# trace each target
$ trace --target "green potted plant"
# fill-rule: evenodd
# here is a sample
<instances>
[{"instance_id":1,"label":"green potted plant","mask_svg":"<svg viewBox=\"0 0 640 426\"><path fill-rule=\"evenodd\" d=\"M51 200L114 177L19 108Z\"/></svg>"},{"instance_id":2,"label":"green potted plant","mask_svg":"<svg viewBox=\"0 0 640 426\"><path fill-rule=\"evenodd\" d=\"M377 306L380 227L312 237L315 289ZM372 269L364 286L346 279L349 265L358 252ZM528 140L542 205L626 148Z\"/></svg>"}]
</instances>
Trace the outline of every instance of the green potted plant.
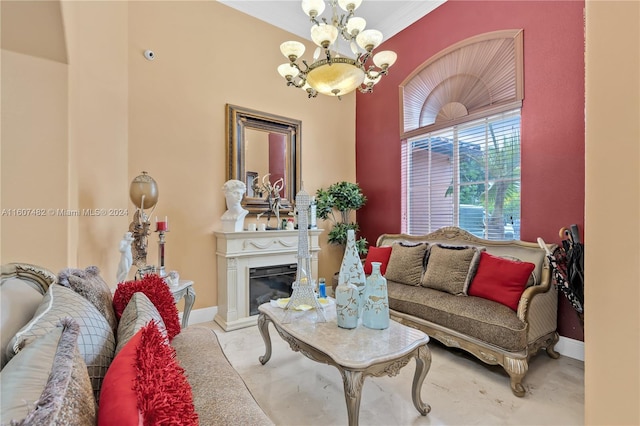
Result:
<instances>
[{"instance_id":1,"label":"green potted plant","mask_svg":"<svg viewBox=\"0 0 640 426\"><path fill-rule=\"evenodd\" d=\"M348 230L352 229L357 233L359 229L357 222L350 222L350 213L359 209L366 203L367 199L357 183L343 181L332 184L328 189L318 189L316 193L316 211L317 217L323 220L330 220L333 225L332 229L328 232L328 242L331 244L342 245L346 244ZM357 249L361 256L367 254L367 240L362 237L356 240Z\"/></svg>"}]
</instances>

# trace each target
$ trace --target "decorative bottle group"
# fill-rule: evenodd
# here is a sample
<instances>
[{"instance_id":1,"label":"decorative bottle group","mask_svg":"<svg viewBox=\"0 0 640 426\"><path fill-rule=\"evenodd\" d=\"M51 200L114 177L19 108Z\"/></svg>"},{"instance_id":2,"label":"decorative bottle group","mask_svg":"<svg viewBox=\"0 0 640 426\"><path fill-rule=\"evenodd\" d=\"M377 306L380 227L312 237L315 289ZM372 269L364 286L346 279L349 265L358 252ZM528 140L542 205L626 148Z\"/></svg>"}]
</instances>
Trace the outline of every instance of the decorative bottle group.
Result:
<instances>
[{"instance_id":1,"label":"decorative bottle group","mask_svg":"<svg viewBox=\"0 0 640 426\"><path fill-rule=\"evenodd\" d=\"M359 318L361 318L363 326L373 329L385 329L389 327L389 310L387 282L380 269L381 263L372 261L372 273L369 277L365 276L362 264L356 248L354 230L349 230L347 234L347 244L340 271L338 285L335 290L337 322L339 327L349 329L357 328Z\"/></svg>"}]
</instances>

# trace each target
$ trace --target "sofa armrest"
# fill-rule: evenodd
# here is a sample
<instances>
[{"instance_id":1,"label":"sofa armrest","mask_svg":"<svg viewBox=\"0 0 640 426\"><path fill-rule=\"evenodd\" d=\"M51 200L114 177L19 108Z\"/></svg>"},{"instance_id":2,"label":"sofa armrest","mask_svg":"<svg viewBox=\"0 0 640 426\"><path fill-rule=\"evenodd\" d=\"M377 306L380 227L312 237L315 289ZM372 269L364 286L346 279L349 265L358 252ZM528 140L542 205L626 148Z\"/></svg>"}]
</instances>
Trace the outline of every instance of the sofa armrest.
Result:
<instances>
[{"instance_id":1,"label":"sofa armrest","mask_svg":"<svg viewBox=\"0 0 640 426\"><path fill-rule=\"evenodd\" d=\"M530 343L545 335L554 331L557 329L557 306L558 300L557 291L552 282L551 275L551 269L546 258L543 265L541 280L540 284L526 288L521 297L519 302L517 314L519 319L528 324L528 334L527 339L529 344Z\"/></svg>"}]
</instances>

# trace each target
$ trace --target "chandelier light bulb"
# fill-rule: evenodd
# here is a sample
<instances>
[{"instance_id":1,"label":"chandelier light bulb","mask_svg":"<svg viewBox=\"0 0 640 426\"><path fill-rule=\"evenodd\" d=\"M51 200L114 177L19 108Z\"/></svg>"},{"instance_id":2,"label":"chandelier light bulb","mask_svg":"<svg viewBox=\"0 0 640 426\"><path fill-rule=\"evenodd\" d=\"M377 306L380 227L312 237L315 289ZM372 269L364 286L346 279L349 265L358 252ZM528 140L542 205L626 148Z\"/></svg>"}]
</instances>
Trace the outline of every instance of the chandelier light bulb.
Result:
<instances>
[{"instance_id":1,"label":"chandelier light bulb","mask_svg":"<svg viewBox=\"0 0 640 426\"><path fill-rule=\"evenodd\" d=\"M377 30L369 29L365 30L358 34L356 40L359 46L366 51L370 52L378 46L382 42L383 36L381 32Z\"/></svg>"},{"instance_id":2,"label":"chandelier light bulb","mask_svg":"<svg viewBox=\"0 0 640 426\"><path fill-rule=\"evenodd\" d=\"M376 66L384 70L391 66L396 62L397 58L397 54L392 51L383 51L376 53L373 57L373 61Z\"/></svg>"},{"instance_id":3,"label":"chandelier light bulb","mask_svg":"<svg viewBox=\"0 0 640 426\"><path fill-rule=\"evenodd\" d=\"M361 32L363 31L366 26L366 19L358 17L353 17L348 20L346 26L347 32L353 37L357 36Z\"/></svg>"},{"instance_id":4,"label":"chandelier light bulb","mask_svg":"<svg viewBox=\"0 0 640 426\"><path fill-rule=\"evenodd\" d=\"M335 26L328 24L322 23L318 25L314 25L311 29L311 38L317 45L322 47L326 49L332 44L334 43L338 36L338 30Z\"/></svg>"},{"instance_id":5,"label":"chandelier light bulb","mask_svg":"<svg viewBox=\"0 0 640 426\"><path fill-rule=\"evenodd\" d=\"M305 47L302 43L295 41L286 41L280 45L280 49L282 54L292 62L294 62L297 58L302 56L305 51Z\"/></svg>"},{"instance_id":6,"label":"chandelier light bulb","mask_svg":"<svg viewBox=\"0 0 640 426\"><path fill-rule=\"evenodd\" d=\"M310 18L314 18L317 16L322 14L325 8L325 4L324 0L302 0L302 8L305 14L307 14Z\"/></svg>"},{"instance_id":7,"label":"chandelier light bulb","mask_svg":"<svg viewBox=\"0 0 640 426\"><path fill-rule=\"evenodd\" d=\"M347 12L352 12L356 10L361 4L363 0L338 0L338 5L339 3L340 8Z\"/></svg>"}]
</instances>

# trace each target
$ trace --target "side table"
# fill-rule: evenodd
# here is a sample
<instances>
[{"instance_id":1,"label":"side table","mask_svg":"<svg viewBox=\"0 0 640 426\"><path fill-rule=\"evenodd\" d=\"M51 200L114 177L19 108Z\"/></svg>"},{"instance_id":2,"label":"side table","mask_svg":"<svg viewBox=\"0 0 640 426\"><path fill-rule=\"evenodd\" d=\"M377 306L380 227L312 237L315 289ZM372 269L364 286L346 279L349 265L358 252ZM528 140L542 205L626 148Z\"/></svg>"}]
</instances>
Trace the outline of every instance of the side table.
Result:
<instances>
[{"instance_id":1,"label":"side table","mask_svg":"<svg viewBox=\"0 0 640 426\"><path fill-rule=\"evenodd\" d=\"M178 285L169 285L168 287L172 293L174 298L175 303L177 303L184 297L185 300L184 309L182 320L182 328L186 328L188 325L189 316L192 308L194 304L196 295L195 291L193 287L194 282L190 280L180 280Z\"/></svg>"}]
</instances>

